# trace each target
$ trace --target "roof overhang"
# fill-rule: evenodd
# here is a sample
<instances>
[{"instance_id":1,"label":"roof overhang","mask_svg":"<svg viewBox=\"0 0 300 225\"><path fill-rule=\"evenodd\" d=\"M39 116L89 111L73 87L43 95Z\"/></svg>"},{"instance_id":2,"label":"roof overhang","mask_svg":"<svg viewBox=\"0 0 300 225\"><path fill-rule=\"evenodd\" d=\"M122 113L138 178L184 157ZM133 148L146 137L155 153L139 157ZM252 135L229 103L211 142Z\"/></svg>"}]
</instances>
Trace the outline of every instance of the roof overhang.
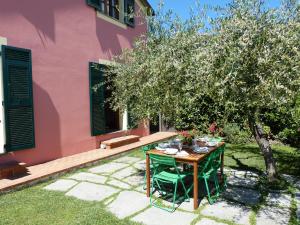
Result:
<instances>
[{"instance_id":1,"label":"roof overhang","mask_svg":"<svg viewBox=\"0 0 300 225\"><path fill-rule=\"evenodd\" d=\"M155 15L155 14L154 10L150 4L147 0L140 0L140 1L147 9L148 16L149 15Z\"/></svg>"}]
</instances>

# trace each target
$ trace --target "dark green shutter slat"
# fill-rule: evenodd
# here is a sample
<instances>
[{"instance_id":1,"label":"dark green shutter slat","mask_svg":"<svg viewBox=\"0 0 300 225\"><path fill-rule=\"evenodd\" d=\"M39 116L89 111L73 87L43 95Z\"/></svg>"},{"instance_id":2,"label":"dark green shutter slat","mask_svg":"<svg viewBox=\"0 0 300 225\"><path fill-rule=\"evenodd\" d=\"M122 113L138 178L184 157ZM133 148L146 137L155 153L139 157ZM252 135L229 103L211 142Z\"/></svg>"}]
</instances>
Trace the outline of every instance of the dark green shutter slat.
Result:
<instances>
[{"instance_id":1,"label":"dark green shutter slat","mask_svg":"<svg viewBox=\"0 0 300 225\"><path fill-rule=\"evenodd\" d=\"M102 1L103 0L88 0L86 1L88 5L92 7L101 11L102 11L102 3L101 5Z\"/></svg>"},{"instance_id":2,"label":"dark green shutter slat","mask_svg":"<svg viewBox=\"0 0 300 225\"><path fill-rule=\"evenodd\" d=\"M98 87L95 92L95 85L97 85L101 84L104 80L103 75L103 71L101 71L99 64L95 63L89 63L90 86L90 91L91 123L91 132L92 136L100 135L101 134L105 133L105 112L104 105L105 101L104 96L104 90L103 86Z\"/></svg>"},{"instance_id":3,"label":"dark green shutter slat","mask_svg":"<svg viewBox=\"0 0 300 225\"><path fill-rule=\"evenodd\" d=\"M26 49L22 49L9 46L2 46L3 74L4 101L5 117L6 141L6 151L11 151L31 148L35 147L34 122L33 102L32 81L32 70L31 51Z\"/></svg>"},{"instance_id":4,"label":"dark green shutter slat","mask_svg":"<svg viewBox=\"0 0 300 225\"><path fill-rule=\"evenodd\" d=\"M124 0L124 15L125 13L124 21L126 24L132 27L136 26L135 25L135 20L134 16L135 12L135 1L133 0ZM131 17L132 15L130 14L133 14L133 17Z\"/></svg>"}]
</instances>

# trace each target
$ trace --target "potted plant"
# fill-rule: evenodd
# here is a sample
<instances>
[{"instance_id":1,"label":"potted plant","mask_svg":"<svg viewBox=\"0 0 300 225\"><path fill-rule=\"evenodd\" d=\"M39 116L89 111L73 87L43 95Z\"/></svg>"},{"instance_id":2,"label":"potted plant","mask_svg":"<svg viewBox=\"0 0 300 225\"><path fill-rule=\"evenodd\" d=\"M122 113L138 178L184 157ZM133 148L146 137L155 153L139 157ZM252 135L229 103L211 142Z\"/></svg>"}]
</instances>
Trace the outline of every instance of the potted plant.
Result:
<instances>
[{"instance_id":1,"label":"potted plant","mask_svg":"<svg viewBox=\"0 0 300 225\"><path fill-rule=\"evenodd\" d=\"M195 130L192 130L188 131L180 131L179 134L179 138L183 144L183 145L187 145L191 146L193 144L193 140L195 137Z\"/></svg>"}]
</instances>

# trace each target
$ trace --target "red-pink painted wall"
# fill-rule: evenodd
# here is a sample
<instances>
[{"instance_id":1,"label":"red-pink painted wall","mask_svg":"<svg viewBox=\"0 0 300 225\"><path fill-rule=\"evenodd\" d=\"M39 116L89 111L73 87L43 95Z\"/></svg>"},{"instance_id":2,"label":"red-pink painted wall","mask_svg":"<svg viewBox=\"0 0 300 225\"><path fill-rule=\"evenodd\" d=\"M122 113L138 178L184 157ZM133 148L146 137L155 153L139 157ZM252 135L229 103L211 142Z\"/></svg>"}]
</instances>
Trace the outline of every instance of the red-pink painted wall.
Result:
<instances>
[{"instance_id":1,"label":"red-pink painted wall","mask_svg":"<svg viewBox=\"0 0 300 225\"><path fill-rule=\"evenodd\" d=\"M146 26L142 18L136 18L136 25L134 29L129 27L124 29L97 17L95 10L87 5L85 0L28 0L24 1L16 0L0 0L0 36L7 38L8 45L32 50L33 92L34 98L35 136L36 145L35 149L22 150L0 156L0 163L14 159L31 165L90 150L98 147L99 141L122 135L122 132L95 137L91 137L90 126L89 78L88 69L88 61L97 62L101 59L109 59L114 55L119 54L123 48L130 48L135 38L146 31ZM149 132L146 127L141 126L132 133L146 136ZM135 8L139 10L137 3Z\"/></svg>"}]
</instances>

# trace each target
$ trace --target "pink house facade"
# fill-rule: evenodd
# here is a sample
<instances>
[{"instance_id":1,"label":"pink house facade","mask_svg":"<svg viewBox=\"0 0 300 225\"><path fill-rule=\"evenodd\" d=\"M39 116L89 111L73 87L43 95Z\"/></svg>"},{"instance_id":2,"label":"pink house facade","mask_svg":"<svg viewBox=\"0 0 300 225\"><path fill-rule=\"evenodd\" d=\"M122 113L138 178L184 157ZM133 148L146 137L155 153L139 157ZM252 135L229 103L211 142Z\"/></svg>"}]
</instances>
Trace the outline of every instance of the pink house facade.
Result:
<instances>
[{"instance_id":1,"label":"pink house facade","mask_svg":"<svg viewBox=\"0 0 300 225\"><path fill-rule=\"evenodd\" d=\"M145 123L132 130L127 130L128 124L126 115L113 116L119 121L111 121L114 127L113 131L104 132L99 135L92 135L91 101L90 70L89 65L93 62L99 64L108 64L112 57L121 53L122 49L131 48L135 38L146 32L147 27L144 17L145 10L149 5L147 1L137 0L133 1L115 0L104 1L98 0L87 1L83 0L28 0L24 1L16 0L0 0L0 43L2 50L0 57L0 71L2 87L0 96L4 103L1 115L0 139L1 145L0 164L12 160L24 162L28 165L33 165L98 148L101 141L121 136L128 133L144 136L149 134L149 126ZM13 112L15 104L23 104L23 107L32 107L32 122L28 128L19 127L24 120L16 120L9 115L9 122L6 114ZM19 50L31 59L31 64L26 64L23 68L29 68L26 73L32 76L32 88L29 92L19 82L23 82L21 75L24 57L19 55L11 56L11 52L18 53ZM7 142L14 141L17 147L30 133L34 137L26 147L13 148L13 143L9 148ZM128 4L133 4L135 14L134 19L128 12ZM13 90L12 85L21 85L19 89ZM20 99L25 92L28 99ZM15 63L13 68L11 63ZM7 111L8 107L12 111ZM30 85L27 81L26 85Z\"/></svg>"}]
</instances>

